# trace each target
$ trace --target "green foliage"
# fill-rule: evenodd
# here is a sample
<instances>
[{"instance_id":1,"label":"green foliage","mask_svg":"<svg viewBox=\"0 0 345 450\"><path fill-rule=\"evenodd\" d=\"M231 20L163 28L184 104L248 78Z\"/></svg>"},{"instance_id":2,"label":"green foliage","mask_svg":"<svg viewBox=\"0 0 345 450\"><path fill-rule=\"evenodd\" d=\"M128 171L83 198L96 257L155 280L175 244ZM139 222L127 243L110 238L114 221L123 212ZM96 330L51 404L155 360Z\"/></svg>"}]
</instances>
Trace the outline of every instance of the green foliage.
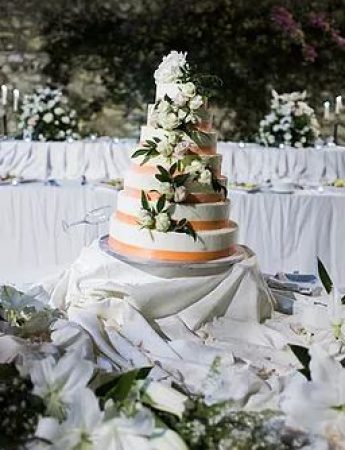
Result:
<instances>
[{"instance_id":1,"label":"green foliage","mask_svg":"<svg viewBox=\"0 0 345 450\"><path fill-rule=\"evenodd\" d=\"M301 434L287 438L283 421L276 412L267 411L259 412L233 411L228 403L208 406L201 399L197 399L181 420L165 413L157 412L161 419L171 428L179 433L191 450L213 450L217 449L232 450L289 450L302 448L308 441L305 435ZM269 426L275 422L276 426Z\"/></svg>"},{"instance_id":2,"label":"green foliage","mask_svg":"<svg viewBox=\"0 0 345 450\"><path fill-rule=\"evenodd\" d=\"M311 12L325 12L333 30L338 30L341 36L345 36L345 11L342 0L314 0L307 2L296 0L264 0L253 4L252 0L237 1L233 0L109 0L79 1L73 5L67 0L42 5L44 32L47 42L45 50L53 57L46 70L56 81L67 84L76 68L82 68L101 78L107 89L107 97L110 101L124 103L129 111L135 107L152 101L154 94L153 72L163 56L172 49L188 51L192 66L197 65L201 73L212 73L224 83L217 91L215 102L220 108L216 126L221 128L222 137L250 139L256 133L259 121L269 109L269 93L272 87L283 92L307 89L311 96L313 106L318 105L328 92L333 95L339 92L345 67L344 50L341 39L335 40L334 33L324 31L312 25L310 17ZM297 37L287 33L272 20L272 10L282 5L289 10L301 30ZM314 59L305 52L311 48L317 53ZM95 110L101 106L96 103L90 106Z\"/></svg>"}]
</instances>

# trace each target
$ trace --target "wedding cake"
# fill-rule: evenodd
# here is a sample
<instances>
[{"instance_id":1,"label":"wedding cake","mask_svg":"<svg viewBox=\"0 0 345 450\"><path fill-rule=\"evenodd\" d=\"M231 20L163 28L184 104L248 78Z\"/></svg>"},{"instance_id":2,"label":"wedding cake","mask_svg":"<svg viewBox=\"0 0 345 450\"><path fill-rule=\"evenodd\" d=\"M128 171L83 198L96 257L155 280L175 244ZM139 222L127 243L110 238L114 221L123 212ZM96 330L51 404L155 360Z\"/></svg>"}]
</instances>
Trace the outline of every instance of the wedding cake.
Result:
<instances>
[{"instance_id":1,"label":"wedding cake","mask_svg":"<svg viewBox=\"0 0 345 450\"><path fill-rule=\"evenodd\" d=\"M131 159L131 166L124 179L124 190L119 193L118 198L117 210L111 218L108 246L116 252L134 258L168 261L201 262L227 257L234 252L238 226L229 220L230 206L226 188L227 180L221 173L222 156L217 153L217 134L212 128L212 121L207 105L207 91L198 75L193 73L186 59L186 54L173 51L164 58L155 73L156 89L156 103L148 106L148 114L147 125L141 127L140 147L133 152Z\"/></svg>"}]
</instances>

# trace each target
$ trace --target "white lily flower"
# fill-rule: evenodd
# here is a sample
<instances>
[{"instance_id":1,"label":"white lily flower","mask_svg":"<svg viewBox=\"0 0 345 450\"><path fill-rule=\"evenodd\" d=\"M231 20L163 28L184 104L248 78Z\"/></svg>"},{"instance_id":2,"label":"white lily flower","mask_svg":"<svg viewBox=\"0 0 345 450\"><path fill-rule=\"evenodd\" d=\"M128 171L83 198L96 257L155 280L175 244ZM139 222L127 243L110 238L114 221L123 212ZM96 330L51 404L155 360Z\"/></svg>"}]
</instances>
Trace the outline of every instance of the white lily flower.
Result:
<instances>
[{"instance_id":1,"label":"white lily flower","mask_svg":"<svg viewBox=\"0 0 345 450\"><path fill-rule=\"evenodd\" d=\"M47 414L59 419L63 419L67 406L74 402L73 398L80 390L85 388L91 377L93 372L93 364L85 360L80 360L80 356L76 351L65 355L56 362L54 358L50 356L42 360L34 362L30 373L32 382L34 386L33 393L39 396L44 400L47 410Z\"/></svg>"},{"instance_id":2,"label":"white lily flower","mask_svg":"<svg viewBox=\"0 0 345 450\"><path fill-rule=\"evenodd\" d=\"M188 398L184 395L173 388L164 384L159 382L150 381L147 383L143 382L143 387L144 401L149 404L153 407L159 410L169 412L181 418L185 410L185 405Z\"/></svg>"},{"instance_id":3,"label":"white lily flower","mask_svg":"<svg viewBox=\"0 0 345 450\"><path fill-rule=\"evenodd\" d=\"M52 450L90 450L98 448L93 444L96 442L97 432L101 425L105 414L100 409L98 400L94 394L90 389L82 389L77 396L74 397L74 401L71 405L70 409L66 418L60 425L56 419L50 418L44 418L39 421L36 431L35 436L39 438L47 440L54 444L48 448ZM100 448L109 449L106 446Z\"/></svg>"},{"instance_id":4,"label":"white lily flower","mask_svg":"<svg viewBox=\"0 0 345 450\"><path fill-rule=\"evenodd\" d=\"M322 347L313 344L310 350L311 360L310 364L311 382L299 374L294 376L291 382L283 393L282 397L281 408L287 415L289 425L311 431L317 434L323 434L334 433L345 439L345 371L340 363L328 355Z\"/></svg>"}]
</instances>

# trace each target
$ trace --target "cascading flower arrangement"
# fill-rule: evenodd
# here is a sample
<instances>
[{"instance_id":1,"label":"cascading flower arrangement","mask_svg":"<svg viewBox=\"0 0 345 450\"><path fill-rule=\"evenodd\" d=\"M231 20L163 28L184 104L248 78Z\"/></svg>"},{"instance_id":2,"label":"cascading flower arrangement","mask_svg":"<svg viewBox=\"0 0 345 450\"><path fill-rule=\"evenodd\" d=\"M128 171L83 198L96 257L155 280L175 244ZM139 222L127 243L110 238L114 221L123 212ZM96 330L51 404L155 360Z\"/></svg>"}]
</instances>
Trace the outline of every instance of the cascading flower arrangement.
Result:
<instances>
[{"instance_id":1,"label":"cascading flower arrangement","mask_svg":"<svg viewBox=\"0 0 345 450\"><path fill-rule=\"evenodd\" d=\"M260 122L259 135L259 141L262 145L275 147L282 144L298 148L313 146L320 133L320 127L314 111L306 102L307 92L299 92L285 93L280 95L274 90L272 90L271 112Z\"/></svg>"},{"instance_id":2,"label":"cascading flower arrangement","mask_svg":"<svg viewBox=\"0 0 345 450\"><path fill-rule=\"evenodd\" d=\"M77 114L75 110L71 108L68 103L68 99L64 96L60 90L48 88L37 88L32 94L24 96L18 127L23 131L23 136L26 132L30 136L32 140L47 141L63 141L67 139L79 139Z\"/></svg>"}]
</instances>

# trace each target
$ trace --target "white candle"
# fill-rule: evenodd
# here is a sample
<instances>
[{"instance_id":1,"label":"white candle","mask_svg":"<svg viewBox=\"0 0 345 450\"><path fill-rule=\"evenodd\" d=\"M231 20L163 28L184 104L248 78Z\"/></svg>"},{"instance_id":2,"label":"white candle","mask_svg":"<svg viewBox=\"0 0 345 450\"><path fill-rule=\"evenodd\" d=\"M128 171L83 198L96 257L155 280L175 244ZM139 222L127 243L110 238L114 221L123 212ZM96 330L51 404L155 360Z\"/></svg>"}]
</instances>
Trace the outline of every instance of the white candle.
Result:
<instances>
[{"instance_id":1,"label":"white candle","mask_svg":"<svg viewBox=\"0 0 345 450\"><path fill-rule=\"evenodd\" d=\"M330 118L330 103L329 101L325 101L323 105L324 107L324 118L325 120L329 120Z\"/></svg>"},{"instance_id":2,"label":"white candle","mask_svg":"<svg viewBox=\"0 0 345 450\"><path fill-rule=\"evenodd\" d=\"M7 99L8 89L6 85L2 85L1 88L2 104L4 106L8 105L7 104Z\"/></svg>"},{"instance_id":3,"label":"white candle","mask_svg":"<svg viewBox=\"0 0 345 450\"><path fill-rule=\"evenodd\" d=\"M19 97L19 89L16 89L16 87L13 91L13 111L16 112L18 111Z\"/></svg>"},{"instance_id":4,"label":"white candle","mask_svg":"<svg viewBox=\"0 0 345 450\"><path fill-rule=\"evenodd\" d=\"M341 113L343 107L342 100L342 96L340 95L336 97L335 111L335 115L336 113L337 115Z\"/></svg>"}]
</instances>

